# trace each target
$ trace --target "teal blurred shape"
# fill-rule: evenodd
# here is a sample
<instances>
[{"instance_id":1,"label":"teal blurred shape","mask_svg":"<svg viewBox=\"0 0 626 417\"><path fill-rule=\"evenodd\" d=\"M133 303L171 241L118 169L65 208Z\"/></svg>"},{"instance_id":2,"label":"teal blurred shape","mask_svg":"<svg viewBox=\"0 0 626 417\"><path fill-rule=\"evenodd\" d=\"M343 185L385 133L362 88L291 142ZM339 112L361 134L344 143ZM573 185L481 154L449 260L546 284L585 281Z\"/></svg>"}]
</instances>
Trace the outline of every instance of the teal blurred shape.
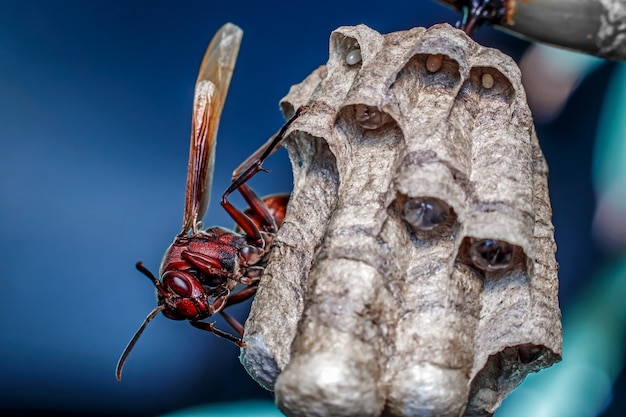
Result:
<instances>
[{"instance_id":1,"label":"teal blurred shape","mask_svg":"<svg viewBox=\"0 0 626 417\"><path fill-rule=\"evenodd\" d=\"M624 349L626 337L626 256L622 256L595 276L589 288L583 293L583 297L564 312L563 325L563 361L537 375L529 375L524 383L506 399L495 416L518 417L526 416L541 417L595 417L600 415L610 402L613 396L612 387L624 364Z\"/></svg>"},{"instance_id":2,"label":"teal blurred shape","mask_svg":"<svg viewBox=\"0 0 626 417\"><path fill-rule=\"evenodd\" d=\"M276 407L273 402L267 401L242 401L240 402L197 406L162 415L160 417L279 417L284 416Z\"/></svg>"},{"instance_id":3,"label":"teal blurred shape","mask_svg":"<svg viewBox=\"0 0 626 417\"><path fill-rule=\"evenodd\" d=\"M595 190L597 195L597 206L594 221L594 234L599 243L608 248L619 251L626 247L626 224L624 220L626 216L626 123L624 119L626 112L626 64L619 64L615 70L608 87L598 128L594 152L593 177Z\"/></svg>"},{"instance_id":4,"label":"teal blurred shape","mask_svg":"<svg viewBox=\"0 0 626 417\"><path fill-rule=\"evenodd\" d=\"M626 64L622 63L617 66L608 86L599 123L594 154L594 165L593 174L595 187L601 193L616 183L622 183L622 190L626 190Z\"/></svg>"}]
</instances>

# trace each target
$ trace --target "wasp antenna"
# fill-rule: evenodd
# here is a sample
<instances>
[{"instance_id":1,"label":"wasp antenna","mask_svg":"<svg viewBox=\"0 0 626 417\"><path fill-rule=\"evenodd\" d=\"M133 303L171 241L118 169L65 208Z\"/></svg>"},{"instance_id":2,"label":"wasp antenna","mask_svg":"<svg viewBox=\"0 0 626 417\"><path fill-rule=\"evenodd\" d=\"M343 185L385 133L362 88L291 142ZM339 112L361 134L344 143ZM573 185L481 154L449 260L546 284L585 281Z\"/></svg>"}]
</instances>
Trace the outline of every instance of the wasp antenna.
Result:
<instances>
[{"instance_id":1,"label":"wasp antenna","mask_svg":"<svg viewBox=\"0 0 626 417\"><path fill-rule=\"evenodd\" d=\"M150 270L149 270L144 266L142 261L138 261L136 264L136 269L138 270L150 279L155 284L155 286L158 281L158 280Z\"/></svg>"},{"instance_id":2,"label":"wasp antenna","mask_svg":"<svg viewBox=\"0 0 626 417\"><path fill-rule=\"evenodd\" d=\"M145 329L148 323L159 313L165 309L165 305L160 305L151 311L134 335L125 348L117 364L116 369L116 377L117 381L121 381L121 376L124 365L129 355L137 341ZM141 266L141 261L137 265L138 270ZM142 272L144 270L140 269Z\"/></svg>"},{"instance_id":3,"label":"wasp antenna","mask_svg":"<svg viewBox=\"0 0 626 417\"><path fill-rule=\"evenodd\" d=\"M162 296L167 297L168 295L167 291L163 288L159 280L155 277L153 273L144 266L143 265L142 261L140 261L136 263L136 268L151 280L158 291Z\"/></svg>"}]
</instances>

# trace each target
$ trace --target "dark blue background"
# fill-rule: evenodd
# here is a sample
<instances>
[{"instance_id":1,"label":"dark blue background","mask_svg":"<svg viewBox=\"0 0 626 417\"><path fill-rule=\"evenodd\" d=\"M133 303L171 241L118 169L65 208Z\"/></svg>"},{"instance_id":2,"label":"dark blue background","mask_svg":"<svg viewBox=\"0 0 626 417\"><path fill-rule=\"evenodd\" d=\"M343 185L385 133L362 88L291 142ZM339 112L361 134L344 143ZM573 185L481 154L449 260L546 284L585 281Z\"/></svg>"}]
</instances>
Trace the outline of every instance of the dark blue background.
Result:
<instances>
[{"instance_id":1,"label":"dark blue background","mask_svg":"<svg viewBox=\"0 0 626 417\"><path fill-rule=\"evenodd\" d=\"M244 398L272 398L249 379L237 360L238 348L186 325L159 317L150 325L130 357L122 384L115 382L114 368L120 352L156 301L150 283L133 268L140 259L156 273L163 252L181 227L193 89L200 60L214 32L228 20L244 28L244 39L220 126L213 191L217 194L228 186L231 171L284 123L277 104L291 86L326 61L329 33L338 26L364 23L383 33L446 21L453 23L458 16L429 1L364 2L360 1L271 2L161 1L50 1L23 2L0 1L0 261L2 272L0 296L0 411L33 411L149 415L203 402L229 401ZM566 109L566 121L538 128L550 163L564 303L583 285L584 274L601 255L591 246L589 233L593 204L589 163L598 104L610 66L606 65L583 92L584 107ZM272 174L261 174L252 184L260 194L290 191L290 167L284 150L267 162ZM517 57L527 44L485 28L477 39ZM214 197L205 224L229 226L233 225ZM569 156L563 161L563 146L568 146ZM570 210L575 195L577 208Z\"/></svg>"}]
</instances>

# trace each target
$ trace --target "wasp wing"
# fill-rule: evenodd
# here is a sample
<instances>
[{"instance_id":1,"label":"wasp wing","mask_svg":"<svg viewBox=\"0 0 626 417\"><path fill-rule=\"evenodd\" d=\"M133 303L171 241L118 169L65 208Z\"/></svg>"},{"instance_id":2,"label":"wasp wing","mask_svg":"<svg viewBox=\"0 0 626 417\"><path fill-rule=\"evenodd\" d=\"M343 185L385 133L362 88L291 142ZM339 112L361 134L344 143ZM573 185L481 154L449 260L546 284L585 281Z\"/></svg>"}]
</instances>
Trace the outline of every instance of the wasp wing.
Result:
<instances>
[{"instance_id":1,"label":"wasp wing","mask_svg":"<svg viewBox=\"0 0 626 417\"><path fill-rule=\"evenodd\" d=\"M215 150L216 138L220 117L240 46L243 33L241 29L233 24L227 23L218 30L207 49L200 68L195 88L190 149L186 187L186 194L182 234L190 233L196 233L201 226L201 221L208 207L215 160Z\"/></svg>"}]
</instances>

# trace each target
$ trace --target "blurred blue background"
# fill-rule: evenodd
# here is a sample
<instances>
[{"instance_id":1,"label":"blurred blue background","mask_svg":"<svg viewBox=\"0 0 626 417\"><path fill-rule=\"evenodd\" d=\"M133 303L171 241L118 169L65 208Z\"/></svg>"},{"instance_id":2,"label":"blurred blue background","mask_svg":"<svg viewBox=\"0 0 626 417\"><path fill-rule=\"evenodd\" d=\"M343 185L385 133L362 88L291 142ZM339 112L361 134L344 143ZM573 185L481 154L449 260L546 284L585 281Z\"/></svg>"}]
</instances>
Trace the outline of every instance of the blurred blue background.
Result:
<instances>
[{"instance_id":1,"label":"blurred blue background","mask_svg":"<svg viewBox=\"0 0 626 417\"><path fill-rule=\"evenodd\" d=\"M244 39L220 126L213 201L204 223L230 227L233 221L220 209L216 195L228 185L232 170L284 123L277 104L290 87L327 59L328 34L338 26L364 23L383 33L458 19L449 9L424 1L361 2L320 0L315 2L109 1L0 1L0 260L3 288L0 294L0 414L154 415L200 404L254 399L271 401L271 395L252 382L238 362L238 348L186 325L159 317L150 324L129 359L122 384L115 381L114 368L120 352L155 302L150 282L133 268L138 259L156 273L163 252L181 228L193 89L200 60L214 32L228 20L244 28ZM624 222L624 170L626 134L614 126L624 125L626 87L624 65L583 59L571 79L562 107L552 113L541 107L541 92L537 95L538 133L551 169L550 181L561 275L561 300L566 328L589 330L570 344L584 351L574 358L590 358L590 368L601 373L605 386L593 400L601 403L582 414L544 414L555 416L623 416L626 411L623 365L625 320L626 274L622 265L626 237L617 230ZM555 399L548 389L558 387L567 395L580 395L550 371L541 372L508 401L498 415L539 415L527 398ZM286 152L280 152L265 165L274 172L260 175L251 183L260 194L290 191L291 175ZM518 60L528 56L526 43L484 27L475 38L483 44L500 48ZM545 375L550 384L533 398L532 389ZM596 323L612 323L598 340ZM546 80L535 63L524 70ZM606 358L608 345L613 360L597 364L592 358ZM583 328L578 324L589 316L599 319ZM577 374L586 393L587 375ZM241 306L236 313L243 321L247 306ZM565 359L557 370L568 366L566 334ZM540 61L550 65L550 51Z\"/></svg>"}]
</instances>

